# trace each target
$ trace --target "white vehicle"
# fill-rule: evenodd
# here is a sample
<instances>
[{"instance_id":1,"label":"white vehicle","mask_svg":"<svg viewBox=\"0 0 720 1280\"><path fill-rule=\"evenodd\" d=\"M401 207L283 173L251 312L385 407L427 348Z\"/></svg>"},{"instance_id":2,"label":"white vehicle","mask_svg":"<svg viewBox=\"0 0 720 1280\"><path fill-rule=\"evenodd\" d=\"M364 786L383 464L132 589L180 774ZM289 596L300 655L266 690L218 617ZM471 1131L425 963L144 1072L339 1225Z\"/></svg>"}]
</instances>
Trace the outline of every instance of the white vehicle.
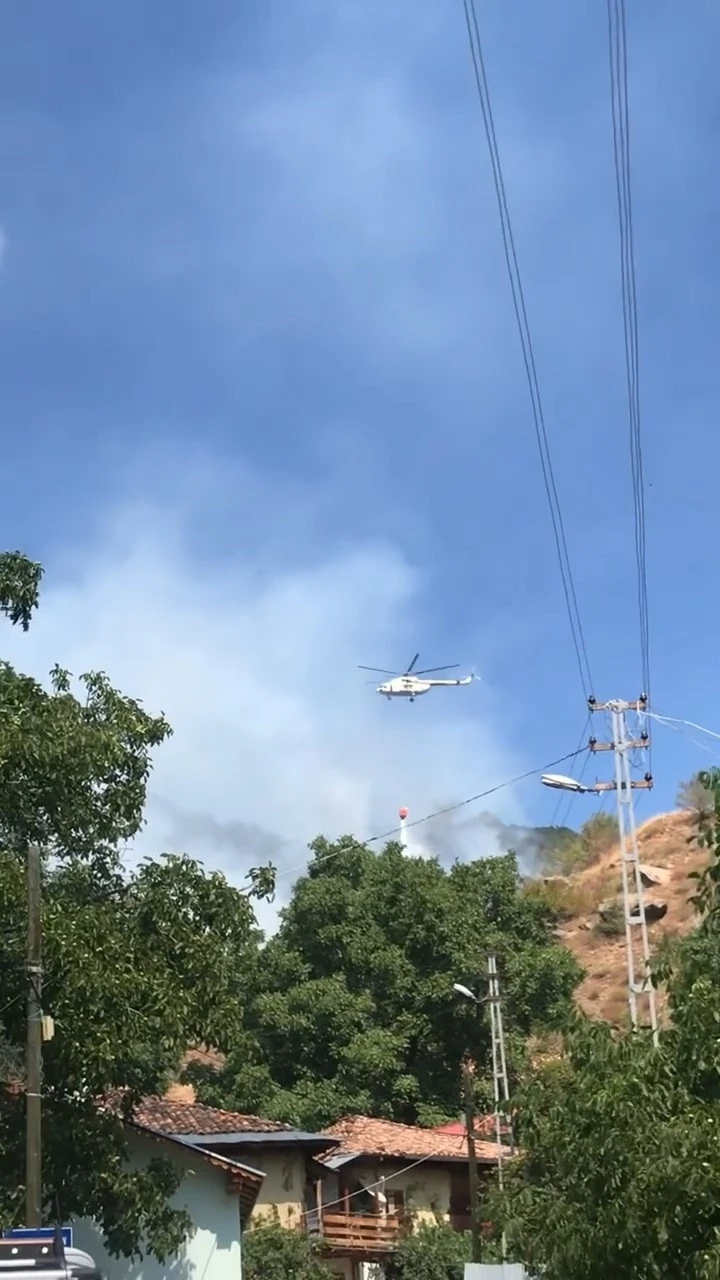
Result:
<instances>
[{"instance_id":1,"label":"white vehicle","mask_svg":"<svg viewBox=\"0 0 720 1280\"><path fill-rule=\"evenodd\" d=\"M65 1247L60 1229L52 1230L40 1228L36 1232L30 1229L19 1229L8 1236L0 1238L0 1280L28 1280L32 1276L38 1280L105 1280L89 1254L71 1246Z\"/></svg>"},{"instance_id":2,"label":"white vehicle","mask_svg":"<svg viewBox=\"0 0 720 1280\"><path fill-rule=\"evenodd\" d=\"M419 657L417 652L405 672L397 674L389 670L360 665L359 669L393 677L376 687L376 692L390 699L394 697L408 698L412 702L416 697L428 693L431 688L470 685L476 677L473 673L461 678L437 679L422 678L441 672L458 668L457 664L415 671L415 665Z\"/></svg>"}]
</instances>

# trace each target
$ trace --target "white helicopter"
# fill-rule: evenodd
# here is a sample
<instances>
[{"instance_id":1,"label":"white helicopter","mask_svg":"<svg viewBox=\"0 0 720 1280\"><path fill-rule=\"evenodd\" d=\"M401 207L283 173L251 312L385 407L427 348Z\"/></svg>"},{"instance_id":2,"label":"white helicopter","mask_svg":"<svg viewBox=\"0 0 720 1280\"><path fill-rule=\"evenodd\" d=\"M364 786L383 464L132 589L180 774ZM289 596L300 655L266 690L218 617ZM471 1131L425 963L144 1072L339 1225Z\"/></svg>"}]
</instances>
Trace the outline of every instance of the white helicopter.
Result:
<instances>
[{"instance_id":1,"label":"white helicopter","mask_svg":"<svg viewBox=\"0 0 720 1280\"><path fill-rule=\"evenodd\" d=\"M398 674L388 670L359 665L359 669L391 676L392 678L377 686L376 692L390 699L397 697L409 698L411 702L418 696L425 694L433 687L470 685L476 677L474 672L462 678L444 679L422 679L436 673L458 668L459 663L450 665L415 671L415 665L419 657L417 652L405 672Z\"/></svg>"}]
</instances>

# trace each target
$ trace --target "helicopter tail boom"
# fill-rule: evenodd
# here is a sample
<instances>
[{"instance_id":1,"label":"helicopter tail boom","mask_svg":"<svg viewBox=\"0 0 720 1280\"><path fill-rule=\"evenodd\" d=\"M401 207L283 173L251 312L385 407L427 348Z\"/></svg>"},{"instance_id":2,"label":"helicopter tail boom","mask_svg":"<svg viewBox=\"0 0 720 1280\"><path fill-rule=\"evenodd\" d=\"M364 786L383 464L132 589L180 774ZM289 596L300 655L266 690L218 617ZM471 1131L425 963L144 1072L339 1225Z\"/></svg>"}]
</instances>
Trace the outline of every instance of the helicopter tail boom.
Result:
<instances>
[{"instance_id":1,"label":"helicopter tail boom","mask_svg":"<svg viewBox=\"0 0 720 1280\"><path fill-rule=\"evenodd\" d=\"M471 684L476 678L473 672L465 677L453 679L437 679L425 681L432 686L463 686Z\"/></svg>"}]
</instances>

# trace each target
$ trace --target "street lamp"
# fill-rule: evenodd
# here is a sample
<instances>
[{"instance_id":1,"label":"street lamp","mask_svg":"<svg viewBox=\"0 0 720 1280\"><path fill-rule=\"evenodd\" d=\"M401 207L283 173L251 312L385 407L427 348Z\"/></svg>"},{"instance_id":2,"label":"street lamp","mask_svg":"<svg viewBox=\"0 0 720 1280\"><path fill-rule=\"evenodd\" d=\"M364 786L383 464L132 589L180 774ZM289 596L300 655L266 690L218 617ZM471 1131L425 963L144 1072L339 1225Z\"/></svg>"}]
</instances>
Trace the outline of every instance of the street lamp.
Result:
<instances>
[{"instance_id":1,"label":"street lamp","mask_svg":"<svg viewBox=\"0 0 720 1280\"><path fill-rule=\"evenodd\" d=\"M575 793L587 793L598 792L601 788L596 785L588 786L577 780L564 775L554 774L545 774L541 776L541 783L547 787Z\"/></svg>"},{"instance_id":2,"label":"street lamp","mask_svg":"<svg viewBox=\"0 0 720 1280\"><path fill-rule=\"evenodd\" d=\"M478 1004L481 1003L477 996L465 985L458 983L453 983L453 991L462 996L463 998L468 999Z\"/></svg>"}]
</instances>

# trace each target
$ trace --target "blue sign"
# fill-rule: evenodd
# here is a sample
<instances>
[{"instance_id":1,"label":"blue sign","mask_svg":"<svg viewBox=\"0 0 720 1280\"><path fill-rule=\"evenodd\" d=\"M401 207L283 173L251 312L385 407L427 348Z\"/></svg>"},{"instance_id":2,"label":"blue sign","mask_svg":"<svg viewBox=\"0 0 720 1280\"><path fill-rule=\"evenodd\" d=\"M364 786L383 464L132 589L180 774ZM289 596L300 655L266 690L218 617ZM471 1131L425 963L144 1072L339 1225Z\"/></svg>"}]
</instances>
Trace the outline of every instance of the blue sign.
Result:
<instances>
[{"instance_id":1,"label":"blue sign","mask_svg":"<svg viewBox=\"0 0 720 1280\"><path fill-rule=\"evenodd\" d=\"M56 1228L52 1227L46 1227L37 1229L23 1228L13 1229L3 1233L4 1238L12 1238L20 1240L36 1239L40 1238L52 1241L55 1236ZM61 1227L61 1234L65 1248L71 1248L73 1245L73 1231L72 1227Z\"/></svg>"}]
</instances>

